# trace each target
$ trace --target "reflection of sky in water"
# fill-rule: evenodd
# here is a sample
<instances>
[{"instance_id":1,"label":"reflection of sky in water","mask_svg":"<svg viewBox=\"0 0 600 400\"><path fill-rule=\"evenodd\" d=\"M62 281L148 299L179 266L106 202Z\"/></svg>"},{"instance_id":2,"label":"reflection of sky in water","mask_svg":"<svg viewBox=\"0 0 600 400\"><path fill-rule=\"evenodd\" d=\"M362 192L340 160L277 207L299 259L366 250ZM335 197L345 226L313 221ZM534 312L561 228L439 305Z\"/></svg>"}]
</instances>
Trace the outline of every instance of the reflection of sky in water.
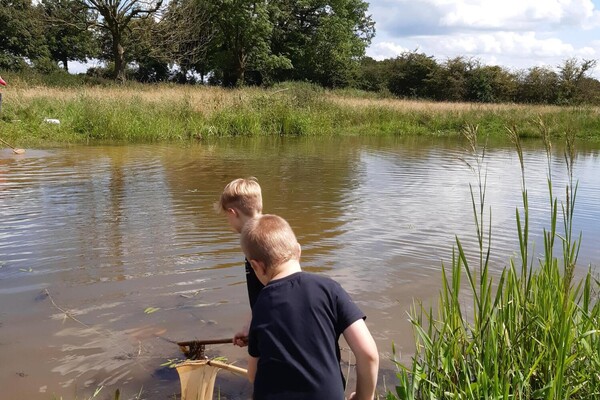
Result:
<instances>
[{"instance_id":1,"label":"reflection of sky in water","mask_svg":"<svg viewBox=\"0 0 600 400\"><path fill-rule=\"evenodd\" d=\"M460 239L472 262L476 261L478 245L475 239L475 224L468 183L472 185L478 203L479 199L477 176L462 159L475 167L477 162L459 149L434 148L416 157L400 148L382 151L363 150L357 174L360 182L351 192L346 193L346 223L343 233L336 239L345 246L335 254L353 262L346 274L336 270L339 279L343 279L346 285L357 289L377 291L382 284L396 285L397 280L379 280L380 273L393 271L392 276L402 277L398 270L414 268L422 270L422 274L431 275L427 270L439 271L442 261L449 266L456 235ZM482 178L487 180L484 213L486 235L491 212L492 227L492 268L497 271L508 264L510 257L517 258L519 252L515 213L518 208L523 220L521 188L522 179L519 160L514 150L494 149L487 153L481 165ZM600 163L597 156L578 157L574 175L579 182L574 228L575 235L583 230L583 242L579 258L580 268L600 265L600 250L596 245L599 234L600 204L598 194L600 190ZM526 151L524 157L530 221L530 243L536 242L529 257L543 254L543 229L550 226L550 211L547 177L548 162L544 150ZM567 176L564 160L560 154L552 159L554 196L564 201ZM558 233L563 231L560 207ZM560 257L560 246L558 242L556 255Z\"/></svg>"},{"instance_id":2,"label":"reflection of sky in water","mask_svg":"<svg viewBox=\"0 0 600 400\"><path fill-rule=\"evenodd\" d=\"M174 382L159 383L148 378L160 363L179 354L164 343L154 341L159 334L170 338L225 337L247 318L248 307L238 238L212 208L226 182L241 176L257 176L263 189L265 212L281 214L291 223L303 248L302 264L307 270L336 277L366 311L374 334L384 352L393 339L400 349L411 340L406 314L414 298L429 299L438 296L440 263L448 265L457 234L472 260L475 254L474 223L468 184L476 185L475 175L460 158L473 163L458 144L386 138L272 139L242 140L188 148L162 146L94 147L29 153L23 158L0 158L0 352L15 362L0 367L0 388L17 370L32 371L27 385L13 387L23 397L45 399L49 395L37 393L37 388L48 384L47 393L63 393L60 386L131 385L170 395ZM492 213L492 269L497 273L516 253L515 208L522 209L520 165L514 150L500 147L488 150L482 171L487 174L486 219ZM583 231L580 270L590 263L600 266L600 223L600 159L596 150L578 155L574 176L579 182L574 232ZM531 241L537 241L535 254L542 252L541 231L549 225L546 154L535 144L525 149L526 179L530 205ZM563 157L558 150L552 161L555 195L563 199L566 176ZM91 329L61 319L61 313L39 292L45 290ZM46 363L33 363L39 352L27 343L41 343L50 348ZM146 307L155 307L159 310L147 316ZM135 372L125 373L135 363ZM141 351L143 358L132 356Z\"/></svg>"}]
</instances>

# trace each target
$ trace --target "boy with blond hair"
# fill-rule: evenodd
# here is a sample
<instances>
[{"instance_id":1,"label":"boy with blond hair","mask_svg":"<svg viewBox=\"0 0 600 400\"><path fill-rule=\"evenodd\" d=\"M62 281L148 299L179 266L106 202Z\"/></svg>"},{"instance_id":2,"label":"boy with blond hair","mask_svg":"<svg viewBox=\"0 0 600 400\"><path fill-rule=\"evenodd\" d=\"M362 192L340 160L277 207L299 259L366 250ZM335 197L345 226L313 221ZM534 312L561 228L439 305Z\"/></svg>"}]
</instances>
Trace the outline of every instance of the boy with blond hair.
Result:
<instances>
[{"instance_id":1,"label":"boy with blond hair","mask_svg":"<svg viewBox=\"0 0 600 400\"><path fill-rule=\"evenodd\" d=\"M249 220L262 215L262 194L260 185L255 177L239 178L232 181L226 185L221 195L219 201L214 205L217 211L226 215L227 220L232 229L238 233L240 233L245 223ZM259 294L264 285L257 278L247 259L245 261L245 269L247 286L250 306L253 307ZM238 346L243 347L247 345L247 341L249 320L234 337L233 343Z\"/></svg>"},{"instance_id":2,"label":"boy with blond hair","mask_svg":"<svg viewBox=\"0 0 600 400\"><path fill-rule=\"evenodd\" d=\"M356 359L356 389L349 398L355 400L373 400L375 393L379 359L376 345L365 323L365 316L338 283L327 277L303 272L299 263L301 250L294 233L286 221L275 215L264 215L247 221L241 230L241 247L257 277L265 286L261 291L252 310L248 349L249 354L248 377L254 385L253 400L343 400L345 384L340 365L339 337L343 334Z\"/></svg>"}]
</instances>

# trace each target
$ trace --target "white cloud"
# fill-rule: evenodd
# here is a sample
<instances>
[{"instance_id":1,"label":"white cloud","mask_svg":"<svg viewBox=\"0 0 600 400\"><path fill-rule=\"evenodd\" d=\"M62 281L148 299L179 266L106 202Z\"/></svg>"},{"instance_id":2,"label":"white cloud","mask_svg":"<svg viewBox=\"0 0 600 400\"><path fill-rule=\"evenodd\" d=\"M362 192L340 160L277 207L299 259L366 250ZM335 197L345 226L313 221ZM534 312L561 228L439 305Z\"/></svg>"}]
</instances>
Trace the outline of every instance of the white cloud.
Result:
<instances>
[{"instance_id":1,"label":"white cloud","mask_svg":"<svg viewBox=\"0 0 600 400\"><path fill-rule=\"evenodd\" d=\"M536 32L529 32L519 33L502 31L482 34L464 33L451 34L443 37L433 36L415 37L410 41L420 43L421 51L441 57L450 57L458 55L464 55L475 56L484 54L493 55L500 55L521 58L539 57L544 58L562 57L566 58L575 57L590 57L597 56L598 52L591 46L576 48L571 44L555 37L547 38L538 38ZM373 54L380 56L396 56L403 52L413 48L407 47L392 41L386 41L372 46Z\"/></svg>"},{"instance_id":2,"label":"white cloud","mask_svg":"<svg viewBox=\"0 0 600 400\"><path fill-rule=\"evenodd\" d=\"M573 57L589 59L600 58L600 23L599 0L382 0L370 0L370 10L376 23L377 34L367 54L377 59L395 57L405 51L417 50L440 60L460 56L474 57L490 65L498 65L510 68L527 68L538 65L556 66Z\"/></svg>"},{"instance_id":3,"label":"white cloud","mask_svg":"<svg viewBox=\"0 0 600 400\"><path fill-rule=\"evenodd\" d=\"M370 47L369 51L369 55L373 58L377 60L382 60L388 58L392 58L397 56L405 52L410 51L409 49L395 43L391 42L382 42L374 45Z\"/></svg>"},{"instance_id":4,"label":"white cloud","mask_svg":"<svg viewBox=\"0 0 600 400\"><path fill-rule=\"evenodd\" d=\"M600 26L600 13L591 0L427 0L371 0L370 9L377 23L378 29L387 33L414 34L423 34L429 30L431 34L465 30L472 30L476 31L487 30L535 31L540 32L561 28L578 29L591 29Z\"/></svg>"},{"instance_id":5,"label":"white cloud","mask_svg":"<svg viewBox=\"0 0 600 400\"><path fill-rule=\"evenodd\" d=\"M516 33L503 31L486 34L459 34L451 35L442 40L439 38L423 38L425 42L429 43L428 47L434 51L446 54L467 54L471 55L484 54L492 54L510 56L522 58L534 56L539 57L558 57L562 56L569 57L575 56L578 53L583 53L586 51L575 49L573 45L556 38L550 38L542 39L538 38L535 32Z\"/></svg>"},{"instance_id":6,"label":"white cloud","mask_svg":"<svg viewBox=\"0 0 600 400\"><path fill-rule=\"evenodd\" d=\"M440 21L441 26L458 27L466 27L478 29L509 29L513 30L530 29L535 26L542 29L548 29L548 24L565 26L590 27L597 26L599 21L598 12L594 10L594 4L589 0L508 0L498 1L480 0L476 1L468 0L449 1L445 0L423 0L445 11Z\"/></svg>"}]
</instances>

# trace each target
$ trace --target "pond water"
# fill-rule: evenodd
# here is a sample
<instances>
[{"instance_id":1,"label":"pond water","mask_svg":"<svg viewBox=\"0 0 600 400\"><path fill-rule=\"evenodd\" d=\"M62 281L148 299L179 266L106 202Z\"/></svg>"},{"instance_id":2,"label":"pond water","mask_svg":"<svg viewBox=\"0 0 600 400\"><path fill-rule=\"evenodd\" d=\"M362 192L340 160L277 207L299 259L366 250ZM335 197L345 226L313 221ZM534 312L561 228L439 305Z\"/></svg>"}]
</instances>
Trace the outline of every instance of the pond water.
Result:
<instances>
[{"instance_id":1,"label":"pond water","mask_svg":"<svg viewBox=\"0 0 600 400\"><path fill-rule=\"evenodd\" d=\"M449 265L456 234L472 256L476 251L469 184L478 185L465 160L474 165L464 143L455 139L347 138L293 138L233 139L187 146L145 145L29 149L24 155L14 155L8 150L0 150L0 386L3 399L84 399L103 386L99 398L106 398L119 387L123 398L172 398L180 391L176 372L160 364L182 356L172 341L232 337L249 314L239 239L212 208L225 184L236 177L257 176L263 190L265 212L278 214L289 220L303 248L302 268L340 281L368 316L367 322L377 342L382 360L380 387L393 387L392 342L396 345L398 359L407 363L415 347L407 315L414 301L435 302L439 293L441 264ZM515 208L521 206L521 177L518 156L508 143L490 144L482 164L487 177L486 215L492 214L492 271L497 274L516 254ZM600 148L578 145L574 176L579 182L574 230L583 232L578 271L600 266ZM539 242L532 254L544 251L539 243L543 227L549 227L548 162L541 142L529 142L524 145L532 240ZM222 371L216 384L223 399L248 399L251 387L241 379ZM563 199L567 176L562 151L558 145L550 162L556 195ZM245 350L228 345L214 345L207 352L245 367Z\"/></svg>"}]
</instances>

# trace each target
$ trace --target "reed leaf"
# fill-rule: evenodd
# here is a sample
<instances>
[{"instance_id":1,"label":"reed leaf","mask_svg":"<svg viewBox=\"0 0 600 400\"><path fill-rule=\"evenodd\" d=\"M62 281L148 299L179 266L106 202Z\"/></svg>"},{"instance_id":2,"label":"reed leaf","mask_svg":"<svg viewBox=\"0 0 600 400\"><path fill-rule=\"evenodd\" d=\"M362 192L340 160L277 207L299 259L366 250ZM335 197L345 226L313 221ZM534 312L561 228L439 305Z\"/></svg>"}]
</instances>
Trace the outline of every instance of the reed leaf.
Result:
<instances>
[{"instance_id":1,"label":"reed leaf","mask_svg":"<svg viewBox=\"0 0 600 400\"><path fill-rule=\"evenodd\" d=\"M577 185L572 176L573 164L576 160L572 133L569 138L565 158L570 177L565 190L565 199L560 201L562 225L562 232L557 232L559 199L553 197L552 177L549 159L547 181L550 198L550 227L543 230L544 250L537 264L530 257L529 228L529 205L526 187L524 159L518 135L514 127L508 130L517 150L522 167L522 210L516 209L516 234L519 245L519 262L509 259L509 266L502 271L496 284L489 273L492 233L491 228L483 235L485 224L491 225L491 212L486 217L485 208L486 175L482 170L485 151L477 148L477 128L472 126L464 130L475 161L465 161L479 179L477 185L470 185L479 264L474 271L460 238L456 237L450 267L442 266L442 286L437 310L413 309L411 318L417 350L410 366L401 366L395 393L389 392L387 398L419 399L587 399L600 398L600 285L590 269L581 281L575 281L575 272L582 236L573 234L573 224ZM542 122L538 122L548 158L552 157L549 131ZM473 299L473 314L469 319L460 300L466 294ZM556 239L560 241L560 259L554 255ZM464 284L461 279L463 272L467 278Z\"/></svg>"}]
</instances>

